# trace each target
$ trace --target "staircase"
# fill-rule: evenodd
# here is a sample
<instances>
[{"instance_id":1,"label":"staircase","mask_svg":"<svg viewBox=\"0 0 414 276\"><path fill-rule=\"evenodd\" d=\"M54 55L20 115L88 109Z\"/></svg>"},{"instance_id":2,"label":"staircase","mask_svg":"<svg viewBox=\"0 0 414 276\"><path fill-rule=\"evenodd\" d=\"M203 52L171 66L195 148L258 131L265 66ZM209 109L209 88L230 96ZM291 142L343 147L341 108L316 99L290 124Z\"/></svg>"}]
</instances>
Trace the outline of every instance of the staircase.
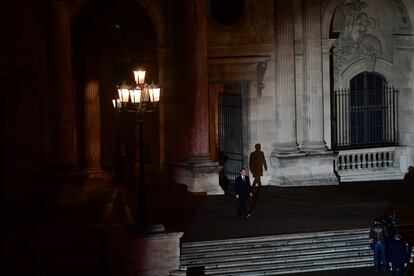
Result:
<instances>
[{"instance_id":1,"label":"staircase","mask_svg":"<svg viewBox=\"0 0 414 276\"><path fill-rule=\"evenodd\" d=\"M169 274L174 276L185 275L187 268L204 266L206 275L274 275L305 272L351 268L372 266L373 259L372 252L369 246L368 236L369 228L360 229L294 234L266 236L223 240L207 241L183 243L181 251L180 268ZM413 227L404 229L414 229Z\"/></svg>"}]
</instances>

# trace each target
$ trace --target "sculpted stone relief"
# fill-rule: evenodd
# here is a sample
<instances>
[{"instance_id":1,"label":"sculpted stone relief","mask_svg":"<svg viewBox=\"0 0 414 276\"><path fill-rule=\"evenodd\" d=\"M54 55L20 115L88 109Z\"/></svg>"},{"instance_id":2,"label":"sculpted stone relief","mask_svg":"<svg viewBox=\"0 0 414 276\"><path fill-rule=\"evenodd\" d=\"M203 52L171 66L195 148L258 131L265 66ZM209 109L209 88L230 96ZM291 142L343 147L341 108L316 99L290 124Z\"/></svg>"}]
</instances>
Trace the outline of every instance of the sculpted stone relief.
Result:
<instances>
[{"instance_id":1,"label":"sculpted stone relief","mask_svg":"<svg viewBox=\"0 0 414 276\"><path fill-rule=\"evenodd\" d=\"M368 28L378 28L379 25L376 19L368 16L368 15L364 10L367 6L367 4L358 0L352 0L348 1L344 0L337 8L342 9L342 11L345 16L345 24L344 29L340 34L333 46L334 66L334 76L336 81L340 74L345 67L354 61L364 57L368 59L369 66L373 71L375 68L376 59L383 56L383 52L381 42L375 35L369 33Z\"/></svg>"}]
</instances>

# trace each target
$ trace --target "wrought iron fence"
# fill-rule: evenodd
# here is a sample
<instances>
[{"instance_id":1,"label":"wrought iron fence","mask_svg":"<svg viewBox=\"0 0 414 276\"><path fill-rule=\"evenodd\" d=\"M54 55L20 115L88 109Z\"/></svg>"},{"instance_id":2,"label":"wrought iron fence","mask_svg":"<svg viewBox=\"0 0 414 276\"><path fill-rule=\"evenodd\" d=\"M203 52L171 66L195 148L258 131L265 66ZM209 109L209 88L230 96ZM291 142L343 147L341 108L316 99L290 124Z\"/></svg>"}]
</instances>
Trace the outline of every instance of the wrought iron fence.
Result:
<instances>
[{"instance_id":1,"label":"wrought iron fence","mask_svg":"<svg viewBox=\"0 0 414 276\"><path fill-rule=\"evenodd\" d=\"M398 104L398 90L393 88L383 87L372 89L341 89L333 91L331 99L332 123L332 145L334 149L351 149L388 146L397 144Z\"/></svg>"}]
</instances>

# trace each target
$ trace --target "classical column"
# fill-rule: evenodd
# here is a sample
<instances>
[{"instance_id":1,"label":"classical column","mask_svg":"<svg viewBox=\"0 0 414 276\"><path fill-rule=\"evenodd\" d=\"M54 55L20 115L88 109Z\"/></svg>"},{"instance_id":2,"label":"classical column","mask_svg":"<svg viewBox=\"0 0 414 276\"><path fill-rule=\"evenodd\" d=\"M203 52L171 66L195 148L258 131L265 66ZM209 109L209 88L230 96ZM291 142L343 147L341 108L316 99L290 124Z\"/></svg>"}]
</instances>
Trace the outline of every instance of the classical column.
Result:
<instances>
[{"instance_id":1,"label":"classical column","mask_svg":"<svg viewBox=\"0 0 414 276\"><path fill-rule=\"evenodd\" d=\"M185 81L183 82L188 99L186 108L188 121L188 128L186 131L186 142L188 143L186 160L177 166L175 173L175 181L178 183L183 183L187 185L189 191L194 193L223 194L224 192L219 185L219 174L220 168L217 162L211 161L209 150L209 116L208 109L209 105L208 96L207 41L206 0L184 0L182 3L182 8L184 24L183 32L184 70Z\"/></svg>"},{"instance_id":2,"label":"classical column","mask_svg":"<svg viewBox=\"0 0 414 276\"><path fill-rule=\"evenodd\" d=\"M324 140L328 149L332 148L331 147L331 100L330 96L331 92L331 85L330 66L331 50L334 39L323 39L322 42L322 56L323 78L323 91L324 113Z\"/></svg>"},{"instance_id":3,"label":"classical column","mask_svg":"<svg viewBox=\"0 0 414 276\"><path fill-rule=\"evenodd\" d=\"M295 66L294 43L294 21L292 1L288 0L279 0L274 2L274 15L275 57L276 103L276 142L274 149L274 153L286 153L297 152L296 126L295 83Z\"/></svg>"},{"instance_id":4,"label":"classical column","mask_svg":"<svg viewBox=\"0 0 414 276\"><path fill-rule=\"evenodd\" d=\"M76 96L71 84L72 79L71 56L71 22L70 7L69 2L52 2L51 21L51 67L51 81L52 83L50 96L52 107L52 134L51 140L52 145L51 156L54 168L76 169L77 163L76 114Z\"/></svg>"},{"instance_id":5,"label":"classical column","mask_svg":"<svg viewBox=\"0 0 414 276\"><path fill-rule=\"evenodd\" d=\"M49 92L49 104L50 110L49 117L51 121L50 130L50 144L51 170L46 176L49 183L48 190L56 189L53 199L59 205L67 205L84 203L86 199L83 194L83 186L86 176L78 170L77 157L76 104L76 95L75 91L72 87L71 46L71 15L69 2L63 1L51 2L51 51L50 60L51 84Z\"/></svg>"},{"instance_id":6,"label":"classical column","mask_svg":"<svg viewBox=\"0 0 414 276\"><path fill-rule=\"evenodd\" d=\"M305 90L305 124L304 122L305 132L304 143L301 145L301 149L305 151L318 151L326 149L323 133L324 132L323 125L323 97L322 74L322 60L321 37L321 31L320 0L307 0L302 2L303 7L304 29L304 60L305 64L304 68Z\"/></svg>"},{"instance_id":7,"label":"classical column","mask_svg":"<svg viewBox=\"0 0 414 276\"><path fill-rule=\"evenodd\" d=\"M100 108L99 82L97 79L87 75L87 79L85 81L84 100L85 124L85 130L84 134L85 140L85 172L92 176L98 176L103 173L101 166L101 131Z\"/></svg>"},{"instance_id":8,"label":"classical column","mask_svg":"<svg viewBox=\"0 0 414 276\"><path fill-rule=\"evenodd\" d=\"M190 144L189 153L189 158L204 158L209 159L209 137L208 104L208 82L207 59L207 41L206 0L185 0L186 7L185 14L187 22L185 45L186 65L185 63L187 82L187 93L191 94L194 98L189 102L194 106L190 107L193 115L189 139Z\"/></svg>"},{"instance_id":9,"label":"classical column","mask_svg":"<svg viewBox=\"0 0 414 276\"><path fill-rule=\"evenodd\" d=\"M158 82L161 88L162 88L162 92L160 96L159 109L159 132L160 146L159 144L160 150L160 166L163 167L165 160L166 153L165 132L165 98L163 95L165 91L165 62L166 48L157 48L158 73Z\"/></svg>"}]
</instances>

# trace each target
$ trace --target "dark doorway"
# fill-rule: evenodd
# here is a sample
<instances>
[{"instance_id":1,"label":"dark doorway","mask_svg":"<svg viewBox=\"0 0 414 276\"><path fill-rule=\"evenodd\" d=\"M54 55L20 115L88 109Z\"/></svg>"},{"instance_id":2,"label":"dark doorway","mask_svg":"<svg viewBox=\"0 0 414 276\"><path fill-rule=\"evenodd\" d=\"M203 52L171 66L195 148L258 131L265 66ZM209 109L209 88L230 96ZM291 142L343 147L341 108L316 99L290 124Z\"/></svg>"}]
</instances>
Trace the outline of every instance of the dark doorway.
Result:
<instances>
[{"instance_id":1,"label":"dark doorway","mask_svg":"<svg viewBox=\"0 0 414 276\"><path fill-rule=\"evenodd\" d=\"M223 167L223 177L227 178L228 181L233 182L236 176L238 175L243 163L242 147L243 143L243 135L242 128L243 124L242 107L242 90L243 86L242 83L233 83L229 84L224 84L223 91L219 94L218 123L218 138L219 162Z\"/></svg>"}]
</instances>

